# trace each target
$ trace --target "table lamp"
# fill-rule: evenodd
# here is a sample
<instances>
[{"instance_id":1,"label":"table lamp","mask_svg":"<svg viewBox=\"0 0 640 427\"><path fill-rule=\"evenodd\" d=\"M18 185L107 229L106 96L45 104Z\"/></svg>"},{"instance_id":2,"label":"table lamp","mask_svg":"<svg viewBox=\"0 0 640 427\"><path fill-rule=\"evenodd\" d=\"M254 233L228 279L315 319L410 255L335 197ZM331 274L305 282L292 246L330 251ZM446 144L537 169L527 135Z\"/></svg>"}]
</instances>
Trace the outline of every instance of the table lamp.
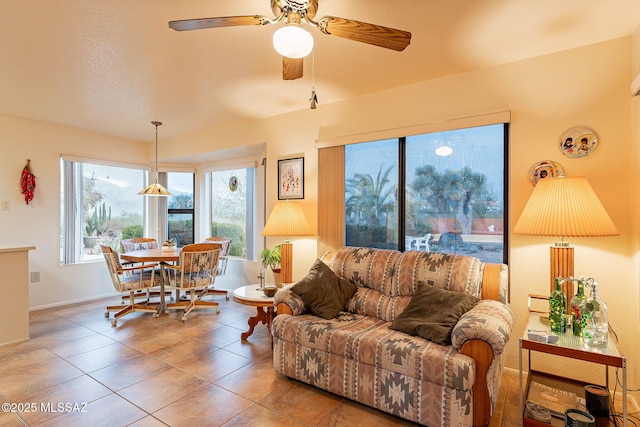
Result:
<instances>
[{"instance_id":1,"label":"table lamp","mask_svg":"<svg viewBox=\"0 0 640 427\"><path fill-rule=\"evenodd\" d=\"M556 277L572 277L574 273L574 248L569 246L568 242L564 241L564 237L595 237L614 236L620 234L592 188L584 177L548 177L538 181L513 230L515 234L539 236L552 236L561 238L550 249L550 289L554 290L554 281ZM567 303L573 295L573 281L567 281Z\"/></svg>"},{"instance_id":2,"label":"table lamp","mask_svg":"<svg viewBox=\"0 0 640 427\"><path fill-rule=\"evenodd\" d=\"M262 236L282 236L286 238L281 244L281 271L283 284L291 283L292 279L292 271L293 247L292 243L288 238L294 236L308 236L312 235L309 225L299 204L293 201L278 201L271 212L262 232Z\"/></svg>"}]
</instances>

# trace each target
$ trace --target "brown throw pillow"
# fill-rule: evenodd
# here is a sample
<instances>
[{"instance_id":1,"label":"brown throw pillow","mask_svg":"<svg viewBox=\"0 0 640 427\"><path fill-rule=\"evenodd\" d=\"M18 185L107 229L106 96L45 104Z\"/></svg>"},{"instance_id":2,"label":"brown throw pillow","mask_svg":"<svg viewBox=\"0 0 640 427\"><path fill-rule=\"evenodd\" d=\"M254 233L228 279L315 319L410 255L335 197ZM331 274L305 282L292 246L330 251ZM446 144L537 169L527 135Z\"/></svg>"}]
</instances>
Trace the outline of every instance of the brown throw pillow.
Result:
<instances>
[{"instance_id":1,"label":"brown throw pillow","mask_svg":"<svg viewBox=\"0 0 640 427\"><path fill-rule=\"evenodd\" d=\"M406 309L399 315L395 319L391 326L392 329L419 336L438 344L445 345L451 344L451 332L460 317L476 305L479 299L473 296L458 292L446 290L429 285L425 283L421 283Z\"/></svg>"},{"instance_id":2,"label":"brown throw pillow","mask_svg":"<svg viewBox=\"0 0 640 427\"><path fill-rule=\"evenodd\" d=\"M314 263L309 272L305 277L292 286L291 291L300 296L312 313L325 319L330 319L336 317L356 291L357 286L347 280L337 276L325 263L318 259Z\"/></svg>"}]
</instances>

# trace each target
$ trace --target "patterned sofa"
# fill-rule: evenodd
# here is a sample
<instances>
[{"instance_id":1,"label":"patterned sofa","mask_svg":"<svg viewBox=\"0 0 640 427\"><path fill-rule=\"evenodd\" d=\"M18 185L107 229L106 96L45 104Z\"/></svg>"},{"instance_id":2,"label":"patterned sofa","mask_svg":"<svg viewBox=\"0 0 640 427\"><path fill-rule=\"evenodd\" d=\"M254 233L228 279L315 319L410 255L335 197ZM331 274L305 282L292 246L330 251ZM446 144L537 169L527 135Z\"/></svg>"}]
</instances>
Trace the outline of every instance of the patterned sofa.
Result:
<instances>
[{"instance_id":1,"label":"patterned sofa","mask_svg":"<svg viewBox=\"0 0 640 427\"><path fill-rule=\"evenodd\" d=\"M283 287L275 296L277 314L272 323L274 368L279 373L403 418L431 427L474 426L488 425L496 402L503 366L503 350L510 337L514 320L512 312L505 304L507 288L507 265L487 264L474 257L444 254L435 252L400 251L352 247L345 247L335 251L328 263L333 273L357 285L357 289L337 318L325 319L308 313L303 300L290 289L294 284ZM424 282L439 288L473 295L481 299L473 308L461 316L453 328L449 345L440 345L417 336L391 329L391 323L408 305L417 287Z\"/></svg>"}]
</instances>

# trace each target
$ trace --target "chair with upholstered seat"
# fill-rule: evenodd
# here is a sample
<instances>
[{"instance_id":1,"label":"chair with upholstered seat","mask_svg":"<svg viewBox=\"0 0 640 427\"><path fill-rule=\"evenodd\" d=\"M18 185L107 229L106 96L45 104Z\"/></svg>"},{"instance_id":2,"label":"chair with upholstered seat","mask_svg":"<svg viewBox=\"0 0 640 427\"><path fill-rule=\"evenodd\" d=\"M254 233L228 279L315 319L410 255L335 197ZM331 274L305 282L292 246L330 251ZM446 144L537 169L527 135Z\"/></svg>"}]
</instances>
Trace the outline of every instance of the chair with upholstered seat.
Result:
<instances>
[{"instance_id":1,"label":"chair with upholstered seat","mask_svg":"<svg viewBox=\"0 0 640 427\"><path fill-rule=\"evenodd\" d=\"M135 238L125 239L121 240L120 244L123 252L128 252L136 250L155 249L159 247L157 240L154 238L150 238L141 237Z\"/></svg>"},{"instance_id":2,"label":"chair with upholstered seat","mask_svg":"<svg viewBox=\"0 0 640 427\"><path fill-rule=\"evenodd\" d=\"M156 274L155 268L158 264L145 264L128 267L123 267L120 262L118 254L109 246L100 246L107 265L109 273L115 289L121 293L129 293L128 297L129 303L115 306L107 306L105 314L105 317L109 317L111 311L117 311L112 322L112 326L117 326L117 319L127 314L134 312L149 312L154 313L154 317L158 317L158 308L148 304L136 304L135 299L135 293L138 291L144 291L161 285L162 276Z\"/></svg>"},{"instance_id":3,"label":"chair with upholstered seat","mask_svg":"<svg viewBox=\"0 0 640 427\"><path fill-rule=\"evenodd\" d=\"M159 248L159 244L155 238L138 237L136 238L125 239L121 240L120 245L123 253L138 250L156 249ZM160 297L160 291L156 289L157 290L149 290L145 292L137 292L135 295L136 298L146 297L148 302L153 297ZM171 297L171 292L166 291L165 296ZM136 263L128 262L127 263L123 263L125 266L134 264ZM123 300L129 297L124 294ZM155 273L159 275L159 268Z\"/></svg>"},{"instance_id":4,"label":"chair with upholstered seat","mask_svg":"<svg viewBox=\"0 0 640 427\"><path fill-rule=\"evenodd\" d=\"M206 238L204 243L216 243L221 245L221 248L218 266L217 276L225 275L226 271L229 251L231 246L232 240L231 238L218 236L215 236ZM208 291L208 295L224 295L227 301L229 299L228 293L226 290L210 289Z\"/></svg>"},{"instance_id":5,"label":"chair with upholstered seat","mask_svg":"<svg viewBox=\"0 0 640 427\"><path fill-rule=\"evenodd\" d=\"M213 286L217 273L217 269L221 248L221 244L207 243L184 245L180 257L179 265L165 265L166 285L176 289L188 291L188 300L182 300L167 305L167 310L183 309L182 321L186 321L189 313L194 309L207 308L216 308L216 312L219 313L218 302L205 301L201 299L208 294L208 290Z\"/></svg>"}]
</instances>

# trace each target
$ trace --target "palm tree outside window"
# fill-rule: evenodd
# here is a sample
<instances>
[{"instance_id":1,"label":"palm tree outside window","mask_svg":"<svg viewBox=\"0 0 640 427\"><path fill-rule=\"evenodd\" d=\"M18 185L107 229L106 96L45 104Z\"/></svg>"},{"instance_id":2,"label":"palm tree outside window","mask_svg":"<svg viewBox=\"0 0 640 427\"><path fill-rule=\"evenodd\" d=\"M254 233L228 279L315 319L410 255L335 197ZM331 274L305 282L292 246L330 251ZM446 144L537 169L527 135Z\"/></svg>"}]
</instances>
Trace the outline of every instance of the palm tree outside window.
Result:
<instances>
[{"instance_id":1,"label":"palm tree outside window","mask_svg":"<svg viewBox=\"0 0 640 427\"><path fill-rule=\"evenodd\" d=\"M349 145L345 147L345 216L347 245L400 249L417 249L415 243L425 237L429 239L428 245L420 245L420 249L473 255L490 262L506 262L505 242L506 216L506 168L505 164L508 134L508 124L500 124ZM436 149L444 142L453 149L447 157L436 154Z\"/></svg>"}]
</instances>

